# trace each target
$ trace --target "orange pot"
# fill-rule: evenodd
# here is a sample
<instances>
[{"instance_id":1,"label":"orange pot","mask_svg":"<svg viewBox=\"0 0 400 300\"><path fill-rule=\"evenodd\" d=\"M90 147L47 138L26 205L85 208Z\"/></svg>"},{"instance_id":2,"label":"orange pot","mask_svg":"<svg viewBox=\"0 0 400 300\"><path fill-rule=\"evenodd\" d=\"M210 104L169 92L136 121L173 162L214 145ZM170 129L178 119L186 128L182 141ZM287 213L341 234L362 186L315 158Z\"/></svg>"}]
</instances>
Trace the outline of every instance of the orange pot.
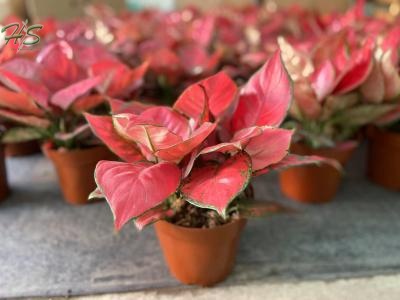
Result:
<instances>
[{"instance_id":1,"label":"orange pot","mask_svg":"<svg viewBox=\"0 0 400 300\"><path fill-rule=\"evenodd\" d=\"M367 131L367 135L369 140L368 151L367 171L367 175L371 181L392 190L400 191L400 134L379 129L375 127L370 127Z\"/></svg>"},{"instance_id":2,"label":"orange pot","mask_svg":"<svg viewBox=\"0 0 400 300\"><path fill-rule=\"evenodd\" d=\"M39 143L36 139L31 141L16 143L9 143L5 145L5 152L6 156L10 157L14 157L25 156L33 154L40 152L40 148Z\"/></svg>"},{"instance_id":3,"label":"orange pot","mask_svg":"<svg viewBox=\"0 0 400 300\"><path fill-rule=\"evenodd\" d=\"M9 193L9 186L8 186L6 170L4 155L4 150L3 145L0 145L0 200L2 200L6 198Z\"/></svg>"},{"instance_id":4,"label":"orange pot","mask_svg":"<svg viewBox=\"0 0 400 300\"><path fill-rule=\"evenodd\" d=\"M320 166L307 166L295 167L285 170L280 173L280 184L282 192L288 197L299 202L315 204L329 202L336 194L340 184L342 174L337 170L331 166L324 164ZM304 155L315 155L335 159L343 165L349 160L357 145L350 147L339 147L329 148L313 149L304 144L296 143L291 145L291 152L295 154Z\"/></svg>"},{"instance_id":5,"label":"orange pot","mask_svg":"<svg viewBox=\"0 0 400 300\"><path fill-rule=\"evenodd\" d=\"M53 149L49 143L48 143L43 146L43 151L45 154L53 163L57 172L59 181L65 200L71 204L87 204L89 194L94 190L96 186L94 178L94 172L97 162L101 160L112 160L116 157L104 146L99 146L87 149L67 151L60 151Z\"/></svg>"},{"instance_id":6,"label":"orange pot","mask_svg":"<svg viewBox=\"0 0 400 300\"><path fill-rule=\"evenodd\" d=\"M234 266L240 234L246 223L246 219L241 219L227 224L210 229L192 228L183 227L172 224L165 221L158 221L155 225L155 229L167 264L172 275L184 284L194 284L202 286L211 286L224 280L231 272Z\"/></svg>"}]
</instances>

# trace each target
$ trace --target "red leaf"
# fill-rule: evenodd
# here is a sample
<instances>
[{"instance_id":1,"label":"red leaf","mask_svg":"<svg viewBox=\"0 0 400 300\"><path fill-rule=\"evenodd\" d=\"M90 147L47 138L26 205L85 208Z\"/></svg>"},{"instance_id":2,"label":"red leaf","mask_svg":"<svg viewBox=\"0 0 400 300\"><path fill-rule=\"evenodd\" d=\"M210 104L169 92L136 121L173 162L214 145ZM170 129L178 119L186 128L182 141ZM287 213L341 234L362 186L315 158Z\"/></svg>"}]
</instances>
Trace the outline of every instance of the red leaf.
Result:
<instances>
[{"instance_id":1,"label":"red leaf","mask_svg":"<svg viewBox=\"0 0 400 300\"><path fill-rule=\"evenodd\" d=\"M188 119L187 119L182 115L168 107L158 106L149 108L139 115L143 118L152 120L154 123L152 124L157 124L161 125L165 127L174 134L178 135L184 139L188 138L191 132Z\"/></svg>"},{"instance_id":2,"label":"red leaf","mask_svg":"<svg viewBox=\"0 0 400 300\"><path fill-rule=\"evenodd\" d=\"M131 219L142 215L163 202L176 191L180 183L181 171L176 165L164 162L153 165L153 164L144 162L132 163L126 163L106 161L100 161L97 165L95 172L95 178L99 188L106 199L114 215L115 228L119 230Z\"/></svg>"},{"instance_id":3,"label":"red leaf","mask_svg":"<svg viewBox=\"0 0 400 300\"><path fill-rule=\"evenodd\" d=\"M136 114L140 114L149 108L153 106L154 105L149 104L145 104L141 102L137 101L132 101L128 102L116 99L109 99L108 101L111 107L111 110L113 114L120 114L127 113Z\"/></svg>"},{"instance_id":4,"label":"red leaf","mask_svg":"<svg viewBox=\"0 0 400 300\"><path fill-rule=\"evenodd\" d=\"M123 138L116 132L113 125L112 118L108 116L97 116L85 113L86 119L90 125L93 132L97 137L101 140L118 156L124 160L128 162L134 162L144 159L134 143Z\"/></svg>"},{"instance_id":5,"label":"red leaf","mask_svg":"<svg viewBox=\"0 0 400 300\"><path fill-rule=\"evenodd\" d=\"M374 44L372 40L368 40L363 46L361 50L357 51L354 56L354 62L343 74L335 88L334 91L335 94L344 94L349 92L361 85L368 76L371 70L373 61L372 58Z\"/></svg>"},{"instance_id":6,"label":"red leaf","mask_svg":"<svg viewBox=\"0 0 400 300\"><path fill-rule=\"evenodd\" d=\"M182 142L182 138L178 135L168 130L168 128L158 124L152 124L152 120L145 119L132 114L122 114L113 116L113 122L117 132L126 139L139 143L145 146L153 153L154 153L160 149L166 148Z\"/></svg>"},{"instance_id":7,"label":"red leaf","mask_svg":"<svg viewBox=\"0 0 400 300\"><path fill-rule=\"evenodd\" d=\"M21 77L10 72L9 71L0 69L0 81L5 85L11 89L17 92L21 92L26 94L32 97L34 101L44 108L48 108L48 101L49 93L47 89L42 85L32 80Z\"/></svg>"},{"instance_id":8,"label":"red leaf","mask_svg":"<svg viewBox=\"0 0 400 300\"><path fill-rule=\"evenodd\" d=\"M303 156L291 154L288 154L286 157L276 164L270 166L269 170L279 170L286 169L291 167L295 167L307 165L316 165L327 164L331 166L340 171L343 169L340 163L334 159L327 158L313 155L311 156ZM266 172L265 170L261 170L255 175L260 175Z\"/></svg>"},{"instance_id":9,"label":"red leaf","mask_svg":"<svg viewBox=\"0 0 400 300\"><path fill-rule=\"evenodd\" d=\"M1 68L6 70L19 76L25 78L34 79L37 74L38 68L38 64L37 64L33 61L27 59L21 58L16 58L14 59L9 61L1 65Z\"/></svg>"},{"instance_id":10,"label":"red leaf","mask_svg":"<svg viewBox=\"0 0 400 300\"><path fill-rule=\"evenodd\" d=\"M290 78L286 71L281 59L279 50L274 55L258 72L254 74L243 88L241 92L241 96L239 100L239 104L233 117L232 124L234 132L235 131L256 125L261 126L269 125L270 126L279 126L285 117L291 101L292 95ZM250 101L252 103L244 103Z\"/></svg>"},{"instance_id":11,"label":"red leaf","mask_svg":"<svg viewBox=\"0 0 400 300\"><path fill-rule=\"evenodd\" d=\"M81 97L90 92L91 89L98 85L103 81L104 77L100 76L96 76L98 77L89 78L75 83L61 90L60 90L51 97L51 103L58 106L64 110L66 110L76 101L78 97Z\"/></svg>"},{"instance_id":12,"label":"red leaf","mask_svg":"<svg viewBox=\"0 0 400 300\"><path fill-rule=\"evenodd\" d=\"M170 209L171 210L166 210L162 207L157 207L152 209L140 216L134 219L134 221L135 225L138 230L142 230L145 227L155 222L168 217L172 217L174 213L174 211Z\"/></svg>"},{"instance_id":13,"label":"red leaf","mask_svg":"<svg viewBox=\"0 0 400 300\"><path fill-rule=\"evenodd\" d=\"M246 153L248 153L251 158L252 162L252 167L253 171L263 169L282 160L287 154L290 146L293 131L277 128L264 128L263 133L260 135L251 138L248 144L245 149Z\"/></svg>"},{"instance_id":14,"label":"red leaf","mask_svg":"<svg viewBox=\"0 0 400 300\"><path fill-rule=\"evenodd\" d=\"M0 109L0 116L1 116L7 119L30 126L44 128L46 128L50 126L50 124L49 120L35 116L31 115L25 115L25 114L12 111L5 109Z\"/></svg>"},{"instance_id":15,"label":"red leaf","mask_svg":"<svg viewBox=\"0 0 400 300\"><path fill-rule=\"evenodd\" d=\"M221 165L216 164L194 169L189 176L184 182L181 190L186 200L199 207L215 209L219 213L224 216L229 203L235 199L247 186L251 177L251 161L249 156L244 153L239 153L226 161Z\"/></svg>"},{"instance_id":16,"label":"red leaf","mask_svg":"<svg viewBox=\"0 0 400 300\"><path fill-rule=\"evenodd\" d=\"M60 90L84 78L83 70L73 61L74 55L72 48L66 41L62 40L50 44L41 50L36 59L36 60L41 66L41 79L45 84L46 87L53 92Z\"/></svg>"},{"instance_id":17,"label":"red leaf","mask_svg":"<svg viewBox=\"0 0 400 300\"><path fill-rule=\"evenodd\" d=\"M188 87L181 95L175 103L173 108L176 110L195 120L199 120L204 113L205 104L208 100L208 105L209 109L215 118L217 118L223 114L233 102L237 92L237 88L234 82L223 72L220 72L216 74Z\"/></svg>"},{"instance_id":18,"label":"red leaf","mask_svg":"<svg viewBox=\"0 0 400 300\"><path fill-rule=\"evenodd\" d=\"M314 72L311 79L313 88L317 97L320 102L326 98L332 91L334 87L335 83L335 71L334 67L331 62L327 60Z\"/></svg>"},{"instance_id":19,"label":"red leaf","mask_svg":"<svg viewBox=\"0 0 400 300\"><path fill-rule=\"evenodd\" d=\"M104 76L108 75L112 76L110 81L108 85L104 87L106 94L111 97L122 98L129 96L130 93L141 85L143 81L143 77L146 72L149 64L145 62L137 68L131 70L127 66L122 63L115 60L103 60L105 61L100 61L92 66L91 71L94 76L100 75Z\"/></svg>"},{"instance_id":20,"label":"red leaf","mask_svg":"<svg viewBox=\"0 0 400 300\"><path fill-rule=\"evenodd\" d=\"M23 93L13 92L1 86L0 87L0 107L4 107L12 110L16 110L24 113L39 116L43 116L44 113L30 97Z\"/></svg>"},{"instance_id":21,"label":"red leaf","mask_svg":"<svg viewBox=\"0 0 400 300\"><path fill-rule=\"evenodd\" d=\"M90 95L81 97L77 99L76 100L72 105L72 109L75 113L80 114L84 112L87 112L105 102L105 99L103 95L93 94L95 95Z\"/></svg>"},{"instance_id":22,"label":"red leaf","mask_svg":"<svg viewBox=\"0 0 400 300\"><path fill-rule=\"evenodd\" d=\"M197 147L215 130L216 124L211 123L207 122L202 124L201 127L194 131L191 136L187 139L166 148L164 147L156 152L156 156L165 161L173 162L178 163L187 155L191 152Z\"/></svg>"}]
</instances>

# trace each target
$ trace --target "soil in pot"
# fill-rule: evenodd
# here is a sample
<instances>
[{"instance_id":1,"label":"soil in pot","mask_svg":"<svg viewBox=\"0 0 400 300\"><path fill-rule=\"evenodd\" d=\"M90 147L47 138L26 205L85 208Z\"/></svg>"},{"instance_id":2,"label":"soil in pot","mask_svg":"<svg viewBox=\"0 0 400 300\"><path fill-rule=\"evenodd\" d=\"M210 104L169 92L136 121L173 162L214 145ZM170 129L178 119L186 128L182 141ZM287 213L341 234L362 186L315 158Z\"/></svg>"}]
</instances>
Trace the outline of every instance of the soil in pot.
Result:
<instances>
[{"instance_id":1,"label":"soil in pot","mask_svg":"<svg viewBox=\"0 0 400 300\"><path fill-rule=\"evenodd\" d=\"M4 149L3 145L0 144L0 201L5 199L9 193L9 188L7 180L6 168L5 163Z\"/></svg>"},{"instance_id":2,"label":"soil in pot","mask_svg":"<svg viewBox=\"0 0 400 300\"><path fill-rule=\"evenodd\" d=\"M31 155L40 152L40 148L39 143L37 140L31 140L33 141L29 141L17 143L9 143L5 145L5 152L6 156L11 157L17 157Z\"/></svg>"},{"instance_id":3,"label":"soil in pot","mask_svg":"<svg viewBox=\"0 0 400 300\"><path fill-rule=\"evenodd\" d=\"M104 146L99 146L85 149L69 150L59 150L53 149L49 143L43 145L43 151L48 158L53 162L58 175L59 183L66 201L71 204L85 204L89 203L88 198L89 194L95 189L96 185L94 179L94 172L97 162L101 160L111 160L115 159L115 155Z\"/></svg>"},{"instance_id":4,"label":"soil in pot","mask_svg":"<svg viewBox=\"0 0 400 300\"><path fill-rule=\"evenodd\" d=\"M367 173L368 178L373 182L391 190L400 191L400 133L396 132L387 131L374 127L370 127L367 131L368 141L369 139L368 150Z\"/></svg>"},{"instance_id":5,"label":"soil in pot","mask_svg":"<svg viewBox=\"0 0 400 300\"><path fill-rule=\"evenodd\" d=\"M283 194L294 200L305 203L315 204L328 202L333 199L336 194L340 184L342 175L339 171L329 165L324 164L320 166L309 166L295 167L285 170L280 173L280 184ZM326 148L314 149L304 144L296 143L291 146L291 152L295 154L304 155L315 155L335 159L344 166L349 159L356 148L356 144L344 147L340 146L332 148Z\"/></svg>"},{"instance_id":6,"label":"soil in pot","mask_svg":"<svg viewBox=\"0 0 400 300\"><path fill-rule=\"evenodd\" d=\"M224 280L231 273L235 263L236 254L241 232L246 223L246 219L237 219L226 224L210 228L192 228L180 226L164 221L159 221L155 224L155 228L164 256L166 262L172 275L184 284L193 284L203 286L211 286Z\"/></svg>"}]
</instances>

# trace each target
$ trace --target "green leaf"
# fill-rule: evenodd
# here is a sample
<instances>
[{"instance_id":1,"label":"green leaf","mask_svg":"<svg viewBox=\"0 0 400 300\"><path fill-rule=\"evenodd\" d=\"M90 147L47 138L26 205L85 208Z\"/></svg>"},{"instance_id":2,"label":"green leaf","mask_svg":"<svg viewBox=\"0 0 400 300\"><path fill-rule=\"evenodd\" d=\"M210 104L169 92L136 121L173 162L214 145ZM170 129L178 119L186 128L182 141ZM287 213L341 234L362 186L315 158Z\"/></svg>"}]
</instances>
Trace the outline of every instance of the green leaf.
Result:
<instances>
[{"instance_id":1,"label":"green leaf","mask_svg":"<svg viewBox=\"0 0 400 300\"><path fill-rule=\"evenodd\" d=\"M369 104L364 104L366 105L361 105L347 110L337 116L333 121L334 123L339 124L343 124L343 127L359 126L363 126L372 122L378 118L384 115L393 109L395 105L389 104L383 104L379 105Z\"/></svg>"},{"instance_id":2,"label":"green leaf","mask_svg":"<svg viewBox=\"0 0 400 300\"><path fill-rule=\"evenodd\" d=\"M7 130L4 134L1 140L4 143L16 143L23 142L40 139L42 138L42 135L40 131L34 128L24 127L14 127L12 128Z\"/></svg>"}]
</instances>

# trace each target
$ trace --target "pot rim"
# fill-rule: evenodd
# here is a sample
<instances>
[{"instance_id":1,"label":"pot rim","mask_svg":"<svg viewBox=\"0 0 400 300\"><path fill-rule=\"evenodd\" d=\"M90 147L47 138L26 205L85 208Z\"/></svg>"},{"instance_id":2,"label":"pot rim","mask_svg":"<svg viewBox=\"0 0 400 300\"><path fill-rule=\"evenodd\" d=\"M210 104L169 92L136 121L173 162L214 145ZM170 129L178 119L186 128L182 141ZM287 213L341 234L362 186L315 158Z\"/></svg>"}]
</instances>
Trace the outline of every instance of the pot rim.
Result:
<instances>
[{"instance_id":1,"label":"pot rim","mask_svg":"<svg viewBox=\"0 0 400 300\"><path fill-rule=\"evenodd\" d=\"M190 232L194 233L195 231L197 233L209 231L222 230L228 227L235 225L239 223L245 223L247 222L247 218L238 218L240 219L235 219L229 222L222 225L217 226L213 228L206 228L188 227L177 225L162 219L156 222L155 223L155 224L160 222L160 224L166 225L170 227L179 228L179 230Z\"/></svg>"}]
</instances>

